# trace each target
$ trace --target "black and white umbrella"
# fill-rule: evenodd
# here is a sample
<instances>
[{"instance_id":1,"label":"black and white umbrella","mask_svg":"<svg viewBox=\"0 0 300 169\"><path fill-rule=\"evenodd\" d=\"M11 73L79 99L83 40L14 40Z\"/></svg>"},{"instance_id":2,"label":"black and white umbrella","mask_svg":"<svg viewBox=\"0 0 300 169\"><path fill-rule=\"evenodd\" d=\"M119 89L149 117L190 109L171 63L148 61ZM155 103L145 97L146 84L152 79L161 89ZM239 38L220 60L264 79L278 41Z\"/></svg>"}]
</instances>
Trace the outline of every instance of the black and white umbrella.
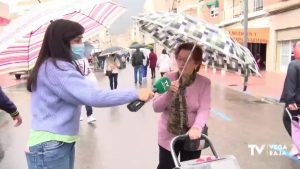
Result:
<instances>
[{"instance_id":1,"label":"black and white umbrella","mask_svg":"<svg viewBox=\"0 0 300 169\"><path fill-rule=\"evenodd\" d=\"M204 59L204 63L209 64L226 69L226 70L231 69L235 71L249 69L257 75L261 76L257 65L253 56L250 51L231 38L225 31L215 26L197 18L183 14L166 12L153 12L149 13L144 13L133 17L133 19L141 31L149 34L152 38L165 47L170 51L175 49L180 43L187 42L193 42L202 46L205 52Z\"/></svg>"}]
</instances>

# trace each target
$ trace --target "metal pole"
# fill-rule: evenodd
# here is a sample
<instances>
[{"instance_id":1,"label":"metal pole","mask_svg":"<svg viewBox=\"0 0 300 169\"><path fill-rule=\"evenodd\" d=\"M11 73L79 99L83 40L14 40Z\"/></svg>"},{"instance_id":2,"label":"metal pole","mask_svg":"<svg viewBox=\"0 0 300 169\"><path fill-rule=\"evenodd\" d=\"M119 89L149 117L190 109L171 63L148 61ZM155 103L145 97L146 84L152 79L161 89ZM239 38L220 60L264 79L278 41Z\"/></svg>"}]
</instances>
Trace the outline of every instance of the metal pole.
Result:
<instances>
[{"instance_id":1,"label":"metal pole","mask_svg":"<svg viewBox=\"0 0 300 169\"><path fill-rule=\"evenodd\" d=\"M248 0L244 0L244 22L243 20L244 28L244 45L247 49L248 45Z\"/></svg>"},{"instance_id":2,"label":"metal pole","mask_svg":"<svg viewBox=\"0 0 300 169\"><path fill-rule=\"evenodd\" d=\"M244 45L247 49L248 47L248 0L244 0L244 22L243 20L244 28ZM243 91L245 92L247 89L248 84L249 70L248 64L245 65L244 74L244 86Z\"/></svg>"}]
</instances>

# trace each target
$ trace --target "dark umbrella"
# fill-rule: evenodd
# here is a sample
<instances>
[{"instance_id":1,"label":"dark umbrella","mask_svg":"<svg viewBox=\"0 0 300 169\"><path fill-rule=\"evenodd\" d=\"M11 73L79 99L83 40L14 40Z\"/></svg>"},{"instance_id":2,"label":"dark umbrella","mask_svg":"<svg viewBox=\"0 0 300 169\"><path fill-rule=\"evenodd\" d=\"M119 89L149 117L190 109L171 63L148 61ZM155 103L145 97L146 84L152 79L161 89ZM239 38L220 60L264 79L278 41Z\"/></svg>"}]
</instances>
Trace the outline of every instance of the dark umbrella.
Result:
<instances>
[{"instance_id":1,"label":"dark umbrella","mask_svg":"<svg viewBox=\"0 0 300 169\"><path fill-rule=\"evenodd\" d=\"M142 48L146 47L146 45L137 43L136 44L132 44L129 48L131 49L135 49Z\"/></svg>"}]
</instances>

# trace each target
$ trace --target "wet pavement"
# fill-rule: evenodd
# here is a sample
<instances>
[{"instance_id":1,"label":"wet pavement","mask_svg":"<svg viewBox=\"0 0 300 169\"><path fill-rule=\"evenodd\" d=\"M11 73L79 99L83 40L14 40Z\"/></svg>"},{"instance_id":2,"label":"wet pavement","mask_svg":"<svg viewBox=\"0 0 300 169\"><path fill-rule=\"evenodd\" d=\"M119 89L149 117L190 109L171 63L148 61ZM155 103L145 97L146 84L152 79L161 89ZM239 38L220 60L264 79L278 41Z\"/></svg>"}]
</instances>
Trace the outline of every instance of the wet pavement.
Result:
<instances>
[{"instance_id":1,"label":"wet pavement","mask_svg":"<svg viewBox=\"0 0 300 169\"><path fill-rule=\"evenodd\" d=\"M230 89L225 85L213 84L212 97L212 111L208 123L209 131L209 136L212 140L216 149L220 156L228 155L230 154L236 156L242 169L256 169L260 168L269 169L295 169L300 167L299 163L285 156L280 156L275 147L281 145L289 151L291 147L291 141L283 126L281 118L282 116L283 105L266 102L256 97ZM156 168L158 159L157 132L157 121L160 115L152 112L151 103L147 103L139 112L129 112L125 106L121 106L110 108L94 108L94 115L97 120L93 125L87 124L86 118L81 122L80 131L80 139L76 144L76 169L115 169L120 168L141 169L152 169ZM30 128L30 113L29 109L30 95L25 89L24 84L20 84L15 87L11 87L4 89L10 98L16 103L23 117L24 122L21 127L14 128L12 122L7 114L0 113L0 143L5 153L2 162L0 159L0 169L23 169L27 168L24 152ZM133 79L133 70L130 65L127 69L121 71L119 75L119 88L123 88L134 86ZM108 78L104 76L102 72L96 73L99 84L102 88L109 89ZM251 148L256 146L259 150L262 146L266 146L259 155L257 151L253 151L251 156ZM151 86L150 77L144 84ZM206 150L201 154L210 154L210 150ZM269 146L273 144L277 146ZM84 108L82 112L85 113ZM273 155L277 152L276 156Z\"/></svg>"}]
</instances>

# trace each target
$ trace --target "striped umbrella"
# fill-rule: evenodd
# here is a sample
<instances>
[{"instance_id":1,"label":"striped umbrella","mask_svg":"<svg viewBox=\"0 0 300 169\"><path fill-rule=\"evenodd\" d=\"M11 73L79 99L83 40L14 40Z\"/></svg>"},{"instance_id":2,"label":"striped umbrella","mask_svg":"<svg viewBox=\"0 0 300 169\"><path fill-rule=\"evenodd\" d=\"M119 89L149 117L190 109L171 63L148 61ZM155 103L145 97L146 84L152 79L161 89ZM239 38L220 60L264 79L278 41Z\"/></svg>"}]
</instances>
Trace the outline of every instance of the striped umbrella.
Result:
<instances>
[{"instance_id":1,"label":"striped umbrella","mask_svg":"<svg viewBox=\"0 0 300 169\"><path fill-rule=\"evenodd\" d=\"M87 4L86 1L77 1L73 8L69 7L74 4L69 4L68 9L66 13L58 12L62 15L58 16L55 14L53 18L49 17L37 28L33 28L25 34L21 35L17 38L15 37L16 35L11 34L11 38L16 39L16 40L7 45L7 42L4 42L3 38L10 39L5 32L5 30L1 33L0 40L0 74L11 72L22 71L27 71L31 69L34 65L38 55L42 42L45 32L51 20L60 19L65 19L74 21L78 22L85 28L85 32L84 36L88 37L88 36L92 35L102 27L109 27L119 16L125 12L125 8L118 5L112 2L108 1L102 1L100 0L96 1L90 1ZM28 24L24 26L30 26L30 20L28 20ZM54 8L52 10L54 13L58 11ZM10 33L13 31L9 30L7 31ZM61 7L58 9L62 9Z\"/></svg>"}]
</instances>

